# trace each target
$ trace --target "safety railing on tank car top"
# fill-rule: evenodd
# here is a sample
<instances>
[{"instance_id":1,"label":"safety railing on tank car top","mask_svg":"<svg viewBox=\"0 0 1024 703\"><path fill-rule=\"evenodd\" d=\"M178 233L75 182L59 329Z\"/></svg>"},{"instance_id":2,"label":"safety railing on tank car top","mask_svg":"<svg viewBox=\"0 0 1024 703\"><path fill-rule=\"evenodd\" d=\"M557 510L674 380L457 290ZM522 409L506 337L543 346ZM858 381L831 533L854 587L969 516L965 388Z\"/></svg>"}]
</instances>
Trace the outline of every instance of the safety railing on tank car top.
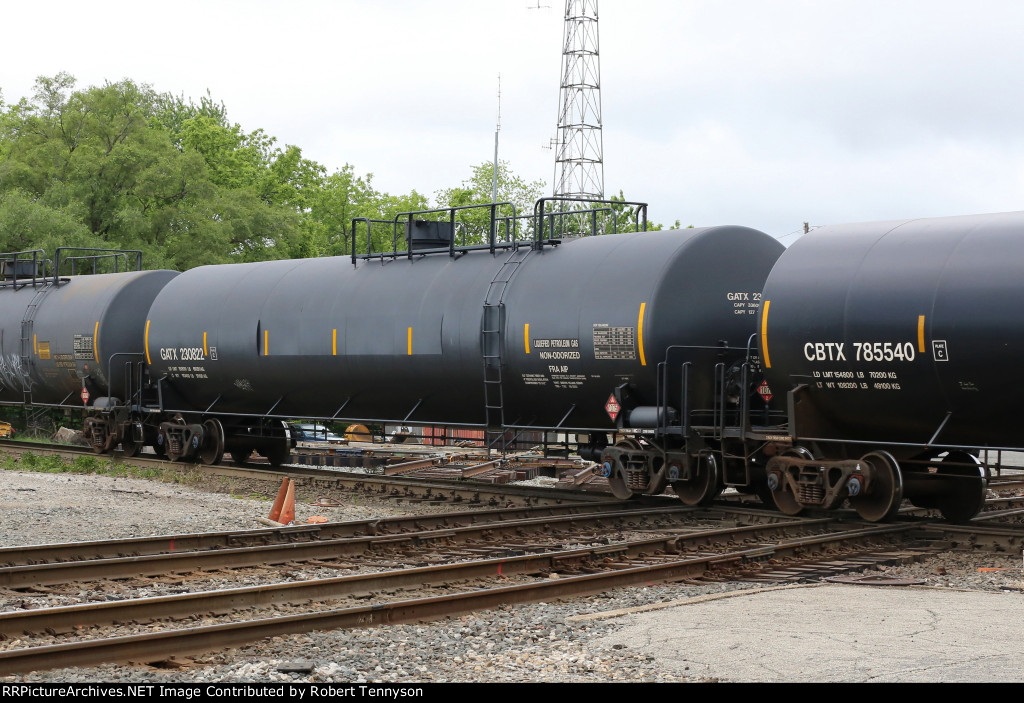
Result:
<instances>
[{"instance_id":1,"label":"safety railing on tank car top","mask_svg":"<svg viewBox=\"0 0 1024 703\"><path fill-rule=\"evenodd\" d=\"M647 231L647 203L612 199L596 199L561 196L550 196L538 199L534 208L534 216L536 223L534 230L534 242L537 247L566 235L575 236L586 235L581 226L578 230L566 227L566 223L573 224L573 218L578 225L585 219L590 219L591 234L597 234L610 221L613 233L617 233L620 215L632 220L635 231ZM587 203L589 207L577 209L561 210L557 212L546 212L547 203ZM612 213L612 217L597 217L603 214ZM598 204L609 206L600 208L593 206ZM546 227L551 230L549 234L545 235Z\"/></svg>"},{"instance_id":2,"label":"safety railing on tank car top","mask_svg":"<svg viewBox=\"0 0 1024 703\"><path fill-rule=\"evenodd\" d=\"M47 258L44 250L39 249L0 253L0 286L11 286L18 288L28 285L61 284L62 267L70 266L70 271L63 275L82 275L81 266L85 263L89 264L86 273L114 273L131 270L142 271L142 252L138 250L105 249L76 247L58 247L55 251L53 259ZM67 252L90 252L92 253L69 256ZM109 266L102 266L103 262L107 262Z\"/></svg>"},{"instance_id":3,"label":"safety railing on tank car top","mask_svg":"<svg viewBox=\"0 0 1024 703\"><path fill-rule=\"evenodd\" d=\"M535 248L558 244L564 236L585 236L602 233L618 233L623 222L631 223L633 231L647 231L647 203L610 199L594 199L560 196L539 198L531 215L518 215L514 205L508 202L470 205L399 213L391 221L361 217L352 219L352 241L347 243L353 264L358 260L395 258L447 252L450 256L476 250L494 251L529 245ZM416 222L438 222L450 226L447 246L413 248L412 243L412 229ZM468 222L458 220L458 214L481 209L489 210L486 227L486 244L467 244ZM374 225L390 227L391 231L391 251L373 251ZM583 207L548 211L548 203L587 205ZM366 252L358 253L359 229L365 229ZM447 215L447 220L420 219L431 215ZM399 238L403 228L406 249L399 249ZM462 244L457 243L456 231L462 232ZM511 215L499 214L499 209L510 209ZM528 237L520 238L520 232L529 232ZM584 225L589 223L589 232Z\"/></svg>"},{"instance_id":4,"label":"safety railing on tank car top","mask_svg":"<svg viewBox=\"0 0 1024 703\"><path fill-rule=\"evenodd\" d=\"M405 257L410 258L424 254L447 253L453 257L458 253L475 250L488 250L492 252L517 246L514 225L509 232L507 225L504 240L498 237L499 223L503 220L515 221L517 217L514 203L503 202L483 205L470 205L399 213L391 220L379 220L362 217L352 219L352 241L350 245L350 256L354 266L359 258L365 260ZM446 246L414 248L412 244L412 229L416 221L437 222L449 225L451 229ZM468 244L466 240L469 230L468 223L458 220L457 214L470 210L489 209L487 244ZM391 226L392 251L373 251L373 228L374 224ZM366 238L366 252L361 254L357 253L359 223L365 224ZM448 220L416 220L417 216L424 216L448 214ZM405 230L406 249L399 249L399 237L401 229ZM510 208L513 215L498 217L498 208ZM462 232L463 244L456 244L456 234Z\"/></svg>"},{"instance_id":5,"label":"safety railing on tank car top","mask_svg":"<svg viewBox=\"0 0 1024 703\"><path fill-rule=\"evenodd\" d=\"M542 215L547 227L552 233L559 232L559 236L553 236L540 240L538 234L546 228L538 224L541 220L536 214L522 215L512 218L499 218L501 222L514 219L516 228L521 224L526 225L525 229L531 233L529 239L522 240L522 245L528 245L534 248L549 244L558 244L563 236L581 237L604 233L618 233L617 218L611 218L612 227L610 231L600 232L598 216L606 215L615 211L611 208L596 208L583 210L567 210L555 212L548 212ZM591 226L589 230L578 227L574 229L571 225L567 225L566 221L577 224L588 219ZM610 220L606 217L602 217L599 222L603 223Z\"/></svg>"},{"instance_id":6,"label":"safety railing on tank car top","mask_svg":"<svg viewBox=\"0 0 1024 703\"><path fill-rule=\"evenodd\" d=\"M48 271L53 260L45 257L45 251L40 249L12 252L0 253L0 286L19 288L29 285L38 285L48 280Z\"/></svg>"},{"instance_id":7,"label":"safety railing on tank car top","mask_svg":"<svg viewBox=\"0 0 1024 703\"><path fill-rule=\"evenodd\" d=\"M94 275L100 273L116 273L124 271L142 271L142 250L105 249L78 247L60 247L55 250L53 273L53 281L57 283L63 267L67 265L71 270L65 275L83 275L79 268L87 264L86 273ZM67 255L71 252L93 252L85 254ZM104 263L109 263L108 268L100 265ZM134 258L134 266L130 265Z\"/></svg>"}]
</instances>

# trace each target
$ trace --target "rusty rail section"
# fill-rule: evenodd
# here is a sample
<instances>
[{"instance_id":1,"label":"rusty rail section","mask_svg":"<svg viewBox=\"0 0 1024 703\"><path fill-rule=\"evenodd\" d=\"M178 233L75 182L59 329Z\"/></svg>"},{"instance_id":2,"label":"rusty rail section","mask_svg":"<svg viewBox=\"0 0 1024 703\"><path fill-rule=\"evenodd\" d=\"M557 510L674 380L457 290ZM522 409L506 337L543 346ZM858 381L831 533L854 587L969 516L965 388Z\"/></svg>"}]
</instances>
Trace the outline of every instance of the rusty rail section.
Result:
<instances>
[{"instance_id":1,"label":"rusty rail section","mask_svg":"<svg viewBox=\"0 0 1024 703\"><path fill-rule=\"evenodd\" d=\"M488 509L408 516L385 517L367 520L305 524L271 528L155 536L117 540L102 540L0 548L0 565L10 566L158 554L333 539L347 537L403 533L534 518L646 509L626 501L611 501L597 503Z\"/></svg>"},{"instance_id":2,"label":"rusty rail section","mask_svg":"<svg viewBox=\"0 0 1024 703\"><path fill-rule=\"evenodd\" d=\"M918 539L942 543L948 549L966 549L984 551L1019 553L1024 546L1024 526L1003 526L978 524L979 518L975 518L971 525L957 525L936 521L919 526L914 534Z\"/></svg>"},{"instance_id":3,"label":"rusty rail section","mask_svg":"<svg viewBox=\"0 0 1024 703\"><path fill-rule=\"evenodd\" d=\"M211 466L174 462L148 456L124 457L116 454L100 457L128 464L170 470L196 470L212 475L263 480L279 483L286 476L319 488L349 492L359 492L383 498L413 502L430 502L453 505L500 507L514 505L560 505L577 502L605 502L609 496L558 488L454 481L447 479L416 478L349 472L337 469L321 469L306 467L291 467L279 469L219 465ZM90 449L10 440L0 440L0 450L10 454L33 453L59 456L67 460L81 456L96 456Z\"/></svg>"},{"instance_id":4,"label":"rusty rail section","mask_svg":"<svg viewBox=\"0 0 1024 703\"><path fill-rule=\"evenodd\" d=\"M1014 497L1004 497L990 498L986 500L984 511L973 519L973 523L997 520L1015 517L1024 513L1024 496L1016 496Z\"/></svg>"},{"instance_id":5,"label":"rusty rail section","mask_svg":"<svg viewBox=\"0 0 1024 703\"><path fill-rule=\"evenodd\" d=\"M453 541L461 542L488 537L493 542L506 533L543 533L559 528L601 526L618 529L629 529L631 520L636 527L653 527L655 519L669 519L694 513L698 508L678 506L664 508L538 517L394 534L367 535L310 541L197 551L183 551L135 556L0 567L0 587L15 588L114 578L149 576L194 571L249 567L364 555L376 549L410 546L418 549L428 545Z\"/></svg>"},{"instance_id":6,"label":"rusty rail section","mask_svg":"<svg viewBox=\"0 0 1024 703\"><path fill-rule=\"evenodd\" d=\"M363 592L432 582L435 578L446 582L524 573L577 571L586 566L604 568L601 572L441 596L225 624L0 652L0 675L69 666L86 666L110 662L145 661L241 645L260 638L323 629L360 627L421 621L509 604L579 596L637 583L670 581L701 576L709 570L767 559L818 552L852 541L891 539L916 528L912 524L862 528L709 554L679 556L680 549L698 549L714 536L710 533L520 558L488 560L426 569L415 569L290 584L277 584L270 588L242 589L185 596L184 605L171 605L176 596L94 606L72 606L50 610L73 614L70 618L46 620L48 611L2 614L2 631L64 630L84 622L164 615L175 608L186 613L196 612L196 599L204 600L203 609L216 610L244 607L245 599L265 605L289 588L299 589L286 598L305 601L337 595L341 592ZM787 529L807 529L806 521L719 531L719 536L761 541ZM674 554L653 552L655 542ZM646 559L647 563L633 565L628 559Z\"/></svg>"},{"instance_id":7,"label":"rusty rail section","mask_svg":"<svg viewBox=\"0 0 1024 703\"><path fill-rule=\"evenodd\" d=\"M811 522L796 520L770 525L712 530L691 534L634 541L622 544L433 566L241 588L119 601L111 601L16 612L0 613L0 634L15 635L22 632L66 631L90 624L191 616L205 610L213 612L281 603L296 603L434 583L450 583L476 578L562 571L588 564L598 564L610 558L633 559L643 558L672 559L685 551L706 551L727 542L772 543L795 530L836 528L834 521L823 519ZM837 534L861 537L893 534L893 528L843 530ZM826 534L812 538L804 537L794 541L804 546L834 543L835 536Z\"/></svg>"}]
</instances>

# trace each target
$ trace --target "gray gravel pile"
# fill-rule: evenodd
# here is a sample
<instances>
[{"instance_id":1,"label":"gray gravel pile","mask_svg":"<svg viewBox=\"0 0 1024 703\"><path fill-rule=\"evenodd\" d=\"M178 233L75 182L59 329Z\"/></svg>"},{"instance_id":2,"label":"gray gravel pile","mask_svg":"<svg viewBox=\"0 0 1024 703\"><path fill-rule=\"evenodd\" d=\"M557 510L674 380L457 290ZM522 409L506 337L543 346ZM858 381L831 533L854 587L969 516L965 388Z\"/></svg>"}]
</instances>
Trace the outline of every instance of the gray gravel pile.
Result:
<instances>
[{"instance_id":1,"label":"gray gravel pile","mask_svg":"<svg viewBox=\"0 0 1024 703\"><path fill-rule=\"evenodd\" d=\"M668 669L643 647L625 646L615 638L624 618L578 616L612 612L753 587L749 584L669 585L621 590L568 602L520 605L427 624L300 634L276 638L226 652L199 655L181 668L122 666L54 670L0 680L82 682L372 682L598 682L607 681L676 682L709 680L711 671ZM63 474L42 474L8 471L3 474L0 502L5 528L0 537L4 546L259 527L255 520L269 513L268 501L149 481ZM1018 592L1022 588L1021 555L997 556L953 553L940 559L888 569L886 575L923 579L930 585L965 589ZM297 505L297 522L317 513L331 520L353 520L426 511L426 506L353 498L337 509Z\"/></svg>"}]
</instances>

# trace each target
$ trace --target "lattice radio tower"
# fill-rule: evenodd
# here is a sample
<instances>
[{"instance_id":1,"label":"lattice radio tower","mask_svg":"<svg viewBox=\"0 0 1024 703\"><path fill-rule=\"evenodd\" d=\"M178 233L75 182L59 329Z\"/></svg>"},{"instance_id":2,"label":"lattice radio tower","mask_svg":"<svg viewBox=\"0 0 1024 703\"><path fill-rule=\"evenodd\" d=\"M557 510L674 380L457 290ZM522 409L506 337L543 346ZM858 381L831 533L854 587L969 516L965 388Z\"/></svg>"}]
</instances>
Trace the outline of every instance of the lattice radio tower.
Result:
<instances>
[{"instance_id":1,"label":"lattice radio tower","mask_svg":"<svg viewBox=\"0 0 1024 703\"><path fill-rule=\"evenodd\" d=\"M598 28L598 0L566 0L558 128L555 144L556 149L554 195L559 196L602 199L604 191L603 168L603 155Z\"/></svg>"}]
</instances>

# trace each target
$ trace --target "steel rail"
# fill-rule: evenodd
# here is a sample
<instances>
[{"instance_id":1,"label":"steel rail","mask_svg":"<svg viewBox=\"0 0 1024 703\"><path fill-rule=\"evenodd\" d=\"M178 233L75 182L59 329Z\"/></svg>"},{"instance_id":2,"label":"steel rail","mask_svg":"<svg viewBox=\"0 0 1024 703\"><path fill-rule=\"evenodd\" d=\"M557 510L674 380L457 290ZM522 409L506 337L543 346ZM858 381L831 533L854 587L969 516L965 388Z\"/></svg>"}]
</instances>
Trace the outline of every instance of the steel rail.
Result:
<instances>
[{"instance_id":1,"label":"steel rail","mask_svg":"<svg viewBox=\"0 0 1024 703\"><path fill-rule=\"evenodd\" d=\"M335 469L321 469L306 467L262 468L196 464L183 462L173 462L155 457L108 455L95 454L88 448L44 444L5 439L0 441L0 450L15 454L31 452L69 459L85 456L132 465L170 470L196 470L207 474L239 478L280 481L284 478L309 478L315 487L362 492L388 498L456 504L499 506L513 504L537 505L548 504L560 505L571 502L599 502L608 500L608 494L569 489L440 479L385 476L381 474L354 473Z\"/></svg>"},{"instance_id":2,"label":"steel rail","mask_svg":"<svg viewBox=\"0 0 1024 703\"><path fill-rule=\"evenodd\" d=\"M939 521L930 522L916 526L917 536L920 540L943 541L956 546L962 546L981 551L1005 551L1008 547L1017 550L1024 548L1024 526L1004 526L976 524L977 517L975 523L963 525L950 524Z\"/></svg>"},{"instance_id":3,"label":"steel rail","mask_svg":"<svg viewBox=\"0 0 1024 703\"><path fill-rule=\"evenodd\" d=\"M70 631L86 624L94 625L143 619L189 617L204 610L214 612L284 603L293 603L442 582L455 582L475 578L557 571L610 557L629 558L692 551L706 550L725 540L772 541L794 530L808 527L807 523L795 521L781 524L722 529L686 535L638 540L619 544L511 557L483 559L459 563L282 583L149 598L83 604L25 611L0 613L0 634L17 634L23 632ZM820 536L796 538L790 542L805 546L835 542L835 533L861 538L892 534L909 528L887 526L882 528L858 528ZM828 529L834 522L821 520L814 522L819 529Z\"/></svg>"},{"instance_id":4,"label":"steel rail","mask_svg":"<svg viewBox=\"0 0 1024 703\"><path fill-rule=\"evenodd\" d=\"M103 540L8 547L0 548L0 565L9 566L194 551L238 547L250 545L319 540L368 535L390 534L548 516L553 517L602 511L628 510L628 502L614 500L600 503L588 503L558 506L541 506L489 509L408 516L387 517L364 520L292 525L280 527L214 532L152 536L119 540ZM635 507L638 512L650 509Z\"/></svg>"},{"instance_id":5,"label":"steel rail","mask_svg":"<svg viewBox=\"0 0 1024 703\"><path fill-rule=\"evenodd\" d=\"M700 576L713 567L794 554L813 544L820 546L905 532L914 528L911 524L859 529L834 534L827 538L797 539L717 554L693 556L638 566L614 565L610 571L446 595L438 597L390 602L310 613L103 639L0 652L0 675L72 666L86 666L115 662L145 661L241 645L266 637L318 630L406 623L465 613L506 604L532 602L591 594L638 583L669 581ZM621 552L621 545L587 552L596 554ZM493 576L496 563L504 565L509 560L488 560ZM546 555L555 564L559 555Z\"/></svg>"},{"instance_id":6,"label":"steel rail","mask_svg":"<svg viewBox=\"0 0 1024 703\"><path fill-rule=\"evenodd\" d=\"M638 518L643 522L658 515L669 517L690 514L699 509L685 506L577 515L548 516L405 533L357 536L323 540L196 551L183 551L135 556L0 567L0 587L13 589L78 581L163 575L169 573L249 567L364 555L376 548L389 548L406 546L418 548L428 544L451 540L467 541L482 538L486 533L501 534L508 531L548 531L558 526L576 526L612 521L619 523Z\"/></svg>"}]
</instances>

